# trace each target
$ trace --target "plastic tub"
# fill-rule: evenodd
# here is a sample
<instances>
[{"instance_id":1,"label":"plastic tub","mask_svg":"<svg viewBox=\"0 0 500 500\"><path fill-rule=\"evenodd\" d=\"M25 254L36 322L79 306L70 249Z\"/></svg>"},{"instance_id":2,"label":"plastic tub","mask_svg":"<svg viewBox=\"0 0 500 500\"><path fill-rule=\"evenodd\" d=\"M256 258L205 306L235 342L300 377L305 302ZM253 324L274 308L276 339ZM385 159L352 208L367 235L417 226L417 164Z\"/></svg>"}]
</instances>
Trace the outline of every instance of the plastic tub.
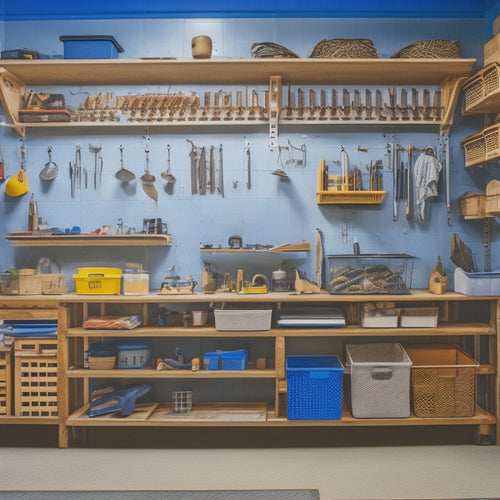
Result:
<instances>
[{"instance_id":1,"label":"plastic tub","mask_svg":"<svg viewBox=\"0 0 500 500\"><path fill-rule=\"evenodd\" d=\"M117 345L118 357L118 369L136 369L144 367L150 361L151 351L150 344L137 342L129 342L125 343L120 343Z\"/></svg>"},{"instance_id":2,"label":"plastic tub","mask_svg":"<svg viewBox=\"0 0 500 500\"><path fill-rule=\"evenodd\" d=\"M107 35L69 35L65 36L60 36L60 40L64 43L64 59L110 59L117 58L119 53L123 52L123 49L113 36Z\"/></svg>"},{"instance_id":3,"label":"plastic tub","mask_svg":"<svg viewBox=\"0 0 500 500\"><path fill-rule=\"evenodd\" d=\"M239 350L229 351L218 351L205 353L203 359L204 368L208 370L216 370L220 369L225 370L244 370L246 366L248 354L244 348Z\"/></svg>"},{"instance_id":4,"label":"plastic tub","mask_svg":"<svg viewBox=\"0 0 500 500\"><path fill-rule=\"evenodd\" d=\"M219 331L262 331L269 330L271 326L272 309L256 310L221 310L217 309L214 311L215 321L215 328Z\"/></svg>"},{"instance_id":5,"label":"plastic tub","mask_svg":"<svg viewBox=\"0 0 500 500\"><path fill-rule=\"evenodd\" d=\"M75 290L77 294L114 294L119 295L121 290L121 279L122 273L121 268L101 267L90 267L86 268L78 268L78 274L73 275L75 283Z\"/></svg>"},{"instance_id":6,"label":"plastic tub","mask_svg":"<svg viewBox=\"0 0 500 500\"><path fill-rule=\"evenodd\" d=\"M400 343L374 343L372 344L346 344L346 354L347 364L351 367L350 386L351 413L356 418L406 418L410 416L410 383L411 361Z\"/></svg>"},{"instance_id":7,"label":"plastic tub","mask_svg":"<svg viewBox=\"0 0 500 500\"><path fill-rule=\"evenodd\" d=\"M286 361L287 387L288 401L287 416L289 420L340 420L342 416L342 385L344 369L338 356L321 356L287 356Z\"/></svg>"}]
</instances>

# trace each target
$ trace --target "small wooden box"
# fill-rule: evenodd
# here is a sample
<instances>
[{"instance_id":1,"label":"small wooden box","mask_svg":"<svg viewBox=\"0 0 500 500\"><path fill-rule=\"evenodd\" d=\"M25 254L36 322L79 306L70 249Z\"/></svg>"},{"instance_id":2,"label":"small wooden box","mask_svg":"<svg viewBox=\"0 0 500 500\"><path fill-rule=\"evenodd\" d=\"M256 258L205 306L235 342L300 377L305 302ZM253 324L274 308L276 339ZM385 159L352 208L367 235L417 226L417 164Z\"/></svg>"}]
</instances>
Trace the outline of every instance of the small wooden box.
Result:
<instances>
[{"instance_id":1,"label":"small wooden box","mask_svg":"<svg viewBox=\"0 0 500 500\"><path fill-rule=\"evenodd\" d=\"M35 269L19 269L19 295L40 295L42 292L42 279L40 274L35 274Z\"/></svg>"},{"instance_id":2,"label":"small wooden box","mask_svg":"<svg viewBox=\"0 0 500 500\"><path fill-rule=\"evenodd\" d=\"M38 417L57 417L57 340L44 338L14 339L14 394L15 416Z\"/></svg>"}]
</instances>

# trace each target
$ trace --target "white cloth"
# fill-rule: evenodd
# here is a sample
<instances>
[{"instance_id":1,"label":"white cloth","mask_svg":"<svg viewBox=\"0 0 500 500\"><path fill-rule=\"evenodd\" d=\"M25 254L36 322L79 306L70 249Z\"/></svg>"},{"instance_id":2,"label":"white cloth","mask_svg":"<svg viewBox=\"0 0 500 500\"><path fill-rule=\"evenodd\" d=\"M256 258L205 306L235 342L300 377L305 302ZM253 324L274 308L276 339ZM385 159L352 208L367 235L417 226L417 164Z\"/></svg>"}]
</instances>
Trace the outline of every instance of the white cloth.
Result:
<instances>
[{"instance_id":1,"label":"white cloth","mask_svg":"<svg viewBox=\"0 0 500 500\"><path fill-rule=\"evenodd\" d=\"M440 173L442 169L441 163L437 160L435 156L423 152L417 159L415 165L415 194L417 205L417 212L419 221L423 222L425 219L425 202L427 198L438 196L438 184Z\"/></svg>"}]
</instances>

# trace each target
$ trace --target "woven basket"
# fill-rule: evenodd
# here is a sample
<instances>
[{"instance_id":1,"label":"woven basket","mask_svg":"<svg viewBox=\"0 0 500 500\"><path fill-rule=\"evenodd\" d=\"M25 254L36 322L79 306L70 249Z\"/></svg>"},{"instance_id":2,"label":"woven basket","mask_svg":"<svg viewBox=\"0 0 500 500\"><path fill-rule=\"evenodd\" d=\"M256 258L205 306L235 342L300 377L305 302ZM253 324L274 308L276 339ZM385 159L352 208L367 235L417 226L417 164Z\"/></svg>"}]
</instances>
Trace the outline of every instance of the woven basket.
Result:
<instances>
[{"instance_id":1,"label":"woven basket","mask_svg":"<svg viewBox=\"0 0 500 500\"><path fill-rule=\"evenodd\" d=\"M379 58L376 48L374 46L372 41L368 39L346 39L338 38L329 40L324 39L317 43L312 52L309 58Z\"/></svg>"},{"instance_id":2,"label":"woven basket","mask_svg":"<svg viewBox=\"0 0 500 500\"><path fill-rule=\"evenodd\" d=\"M285 47L281 45L271 42L254 42L251 47L251 51L252 57L257 58L300 58L297 54Z\"/></svg>"},{"instance_id":3,"label":"woven basket","mask_svg":"<svg viewBox=\"0 0 500 500\"><path fill-rule=\"evenodd\" d=\"M445 59L462 58L462 54L460 45L458 41L454 41L438 39L432 39L430 40L416 41L405 46L392 56L392 58L427 59L431 59L435 58L440 59Z\"/></svg>"}]
</instances>

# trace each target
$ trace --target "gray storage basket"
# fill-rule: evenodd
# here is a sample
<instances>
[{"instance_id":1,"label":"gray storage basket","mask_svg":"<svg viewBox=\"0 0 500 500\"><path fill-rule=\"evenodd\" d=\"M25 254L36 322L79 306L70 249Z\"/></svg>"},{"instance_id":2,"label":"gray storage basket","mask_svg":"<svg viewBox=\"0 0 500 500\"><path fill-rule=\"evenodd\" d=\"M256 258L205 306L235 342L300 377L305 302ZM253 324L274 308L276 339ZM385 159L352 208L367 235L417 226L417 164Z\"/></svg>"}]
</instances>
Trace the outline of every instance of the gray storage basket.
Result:
<instances>
[{"instance_id":1,"label":"gray storage basket","mask_svg":"<svg viewBox=\"0 0 500 500\"><path fill-rule=\"evenodd\" d=\"M410 380L412 363L402 346L398 343L374 343L372 344L352 344L346 345L346 352L347 364L351 369L350 381L351 413L356 418L406 418L410 416Z\"/></svg>"}]
</instances>

